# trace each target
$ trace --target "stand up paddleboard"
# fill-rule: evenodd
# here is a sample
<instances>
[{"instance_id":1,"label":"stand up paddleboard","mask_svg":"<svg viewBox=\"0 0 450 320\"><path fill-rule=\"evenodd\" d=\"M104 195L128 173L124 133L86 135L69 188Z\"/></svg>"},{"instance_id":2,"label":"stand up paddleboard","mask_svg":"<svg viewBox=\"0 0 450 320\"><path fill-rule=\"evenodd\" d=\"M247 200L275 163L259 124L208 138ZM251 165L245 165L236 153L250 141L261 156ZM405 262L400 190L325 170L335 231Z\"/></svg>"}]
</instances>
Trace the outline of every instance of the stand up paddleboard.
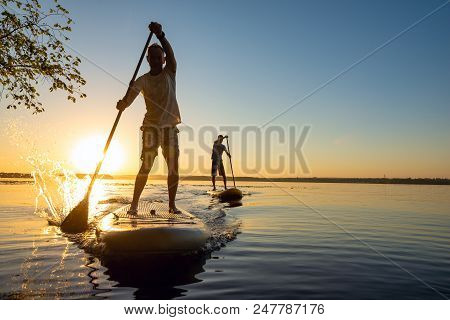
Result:
<instances>
[{"instance_id":1,"label":"stand up paddleboard","mask_svg":"<svg viewBox=\"0 0 450 320\"><path fill-rule=\"evenodd\" d=\"M229 189L221 191L208 191L208 193L215 197L219 198L222 201L236 201L242 199L243 195L241 191L239 189L235 188L229 188Z\"/></svg>"},{"instance_id":2,"label":"stand up paddleboard","mask_svg":"<svg viewBox=\"0 0 450 320\"><path fill-rule=\"evenodd\" d=\"M186 253L198 250L203 246L209 236L209 232L203 222L188 212L181 209L181 214L176 214L170 213L168 205L156 202L148 202L144 201L139 203L137 215L130 215L126 212L130 209L130 205L125 206L107 215L100 220L97 227L97 236L99 241L105 245L106 252L113 253L128 253L169 254Z\"/></svg>"}]
</instances>

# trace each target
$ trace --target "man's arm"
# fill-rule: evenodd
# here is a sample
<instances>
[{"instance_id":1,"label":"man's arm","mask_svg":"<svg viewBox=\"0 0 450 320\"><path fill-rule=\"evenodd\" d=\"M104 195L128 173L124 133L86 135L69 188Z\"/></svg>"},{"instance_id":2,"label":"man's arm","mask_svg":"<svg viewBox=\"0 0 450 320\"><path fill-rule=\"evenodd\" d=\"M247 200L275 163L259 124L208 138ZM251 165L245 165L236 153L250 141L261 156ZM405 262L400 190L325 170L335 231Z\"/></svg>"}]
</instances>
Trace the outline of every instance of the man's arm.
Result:
<instances>
[{"instance_id":1,"label":"man's arm","mask_svg":"<svg viewBox=\"0 0 450 320\"><path fill-rule=\"evenodd\" d=\"M139 78L138 80L132 83L130 87L130 89L127 93L122 99L117 102L116 108L123 111L125 109L130 106L135 99L139 94L141 90Z\"/></svg>"},{"instance_id":2,"label":"man's arm","mask_svg":"<svg viewBox=\"0 0 450 320\"><path fill-rule=\"evenodd\" d=\"M230 159L231 158L231 154L230 154L227 149L223 144L222 147L223 145L223 150L227 155Z\"/></svg>"},{"instance_id":3,"label":"man's arm","mask_svg":"<svg viewBox=\"0 0 450 320\"><path fill-rule=\"evenodd\" d=\"M177 64L172 47L171 46L167 39L165 37L159 38L159 40L166 54L166 67L167 67L174 73L176 72Z\"/></svg>"},{"instance_id":4,"label":"man's arm","mask_svg":"<svg viewBox=\"0 0 450 320\"><path fill-rule=\"evenodd\" d=\"M150 29L156 36L160 42L165 52L166 56L166 68L167 68L174 73L176 72L177 65L174 53L172 48L170 44L166 38L164 33L162 30L162 25L156 22L152 22L149 27Z\"/></svg>"}]
</instances>

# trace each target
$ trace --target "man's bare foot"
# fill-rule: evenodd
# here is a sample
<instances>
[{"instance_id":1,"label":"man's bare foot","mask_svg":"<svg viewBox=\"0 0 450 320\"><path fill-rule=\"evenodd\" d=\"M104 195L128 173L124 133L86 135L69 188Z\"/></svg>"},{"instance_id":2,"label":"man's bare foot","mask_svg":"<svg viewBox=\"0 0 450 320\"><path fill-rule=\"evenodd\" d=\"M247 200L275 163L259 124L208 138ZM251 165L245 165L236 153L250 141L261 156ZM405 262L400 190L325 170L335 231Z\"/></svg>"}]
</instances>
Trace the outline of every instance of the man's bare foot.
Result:
<instances>
[{"instance_id":1,"label":"man's bare foot","mask_svg":"<svg viewBox=\"0 0 450 320\"><path fill-rule=\"evenodd\" d=\"M212 191L216 191L216 190L215 186L212 190Z\"/></svg>"},{"instance_id":2,"label":"man's bare foot","mask_svg":"<svg viewBox=\"0 0 450 320\"><path fill-rule=\"evenodd\" d=\"M137 204L133 204L133 202L130 206L130 208L127 212L128 215L136 215L138 214L138 210L137 209L138 205Z\"/></svg>"},{"instance_id":3,"label":"man's bare foot","mask_svg":"<svg viewBox=\"0 0 450 320\"><path fill-rule=\"evenodd\" d=\"M174 205L172 206L170 206L169 209L169 213L177 214L181 214L182 213L181 210L180 210Z\"/></svg>"}]
</instances>

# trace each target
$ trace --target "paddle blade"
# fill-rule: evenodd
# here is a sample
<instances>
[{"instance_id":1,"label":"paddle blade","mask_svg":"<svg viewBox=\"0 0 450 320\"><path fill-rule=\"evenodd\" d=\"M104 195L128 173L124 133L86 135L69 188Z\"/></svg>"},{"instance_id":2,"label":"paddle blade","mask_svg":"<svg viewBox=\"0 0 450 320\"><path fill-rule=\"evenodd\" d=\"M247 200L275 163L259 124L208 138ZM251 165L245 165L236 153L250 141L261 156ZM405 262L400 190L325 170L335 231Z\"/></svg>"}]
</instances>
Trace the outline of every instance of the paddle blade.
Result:
<instances>
[{"instance_id":1,"label":"paddle blade","mask_svg":"<svg viewBox=\"0 0 450 320\"><path fill-rule=\"evenodd\" d=\"M78 233L86 231L88 227L88 223L89 201L89 196L87 195L78 205L74 207L67 217L64 220L61 225L61 230L66 233Z\"/></svg>"}]
</instances>

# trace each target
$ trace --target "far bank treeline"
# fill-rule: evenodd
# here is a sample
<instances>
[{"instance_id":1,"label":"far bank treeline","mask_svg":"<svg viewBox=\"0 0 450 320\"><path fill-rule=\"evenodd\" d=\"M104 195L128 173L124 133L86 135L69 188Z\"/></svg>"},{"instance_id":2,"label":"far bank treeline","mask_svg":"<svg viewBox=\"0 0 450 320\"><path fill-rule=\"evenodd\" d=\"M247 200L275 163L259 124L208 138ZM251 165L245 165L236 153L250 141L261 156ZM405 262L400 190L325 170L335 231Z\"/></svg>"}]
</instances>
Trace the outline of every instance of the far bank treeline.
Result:
<instances>
[{"instance_id":1,"label":"far bank treeline","mask_svg":"<svg viewBox=\"0 0 450 320\"><path fill-rule=\"evenodd\" d=\"M266 178L268 179L249 177L236 177L236 181L245 181L249 182L253 181L258 182L290 182L322 183L348 183L371 184L398 184L421 185L450 185L450 179L442 178L321 178L317 177L305 178ZM27 173L12 173L0 172L0 178L13 178L32 179L32 175ZM181 179L191 181L210 181L210 176L185 176ZM105 179L134 179L134 176L122 175L110 176L112 175L103 175L98 178ZM150 177L150 179L164 179L164 176L155 175ZM87 174L77 174L77 177L84 178Z\"/></svg>"}]
</instances>

